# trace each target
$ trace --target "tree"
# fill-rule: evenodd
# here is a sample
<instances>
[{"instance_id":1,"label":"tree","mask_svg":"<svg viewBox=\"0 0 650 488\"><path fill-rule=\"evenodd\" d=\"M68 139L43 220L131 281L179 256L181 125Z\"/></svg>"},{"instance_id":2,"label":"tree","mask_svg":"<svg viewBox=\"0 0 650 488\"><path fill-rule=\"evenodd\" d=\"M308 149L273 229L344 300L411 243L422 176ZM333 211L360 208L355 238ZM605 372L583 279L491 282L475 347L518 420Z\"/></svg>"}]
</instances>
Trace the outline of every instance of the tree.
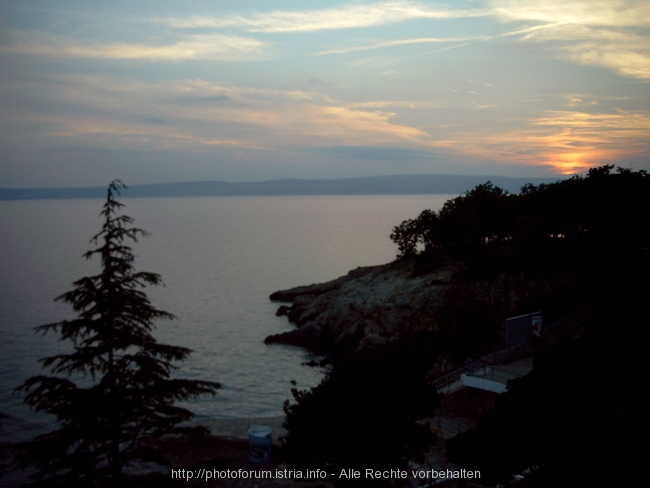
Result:
<instances>
[{"instance_id":1,"label":"tree","mask_svg":"<svg viewBox=\"0 0 650 488\"><path fill-rule=\"evenodd\" d=\"M306 390L292 390L295 403L285 402L287 436L284 445L288 461L294 467L300 469L314 469L328 466L335 472L344 469L390 469L405 468L409 459L422 459L422 455L437 440L427 425L416 422L432 415L439 400L437 392L425 379L429 358L417 350L418 344L402 346L391 343L391 347L379 348L337 359L332 370L317 387ZM359 480L335 479L336 486L357 486Z\"/></svg>"},{"instance_id":2,"label":"tree","mask_svg":"<svg viewBox=\"0 0 650 488\"><path fill-rule=\"evenodd\" d=\"M613 174L611 165L589 170L587 177L574 177L554 184L525 187L519 200L524 205L519 214L535 220L547 238L536 243L527 237L518 243L516 251L528 257L510 268L524 275L566 279L570 287L561 286L557 295L549 290L543 294L545 321L551 316L561 317L571 310L581 310L569 319L583 330L580 338L566 337L536 355L532 373L512 383L507 392L499 397L494 409L480 420L477 427L446 442L447 454L452 462L462 468L481 470L481 484L507 483L512 475L532 470L521 486L555 487L572 486L646 486L645 452L637 448L638 440L648 436L648 417L646 412L648 385L644 374L648 367L647 298L650 294L648 248L650 181L645 173L622 169Z\"/></svg>"},{"instance_id":3,"label":"tree","mask_svg":"<svg viewBox=\"0 0 650 488\"><path fill-rule=\"evenodd\" d=\"M447 201L439 212L440 228L440 242L446 246L467 249L476 249L485 247L488 243L499 242L507 238L511 233L510 224L510 213L516 202L508 192L494 185L489 181L461 195Z\"/></svg>"},{"instance_id":4,"label":"tree","mask_svg":"<svg viewBox=\"0 0 650 488\"><path fill-rule=\"evenodd\" d=\"M431 250L437 243L436 238L436 234L438 222L438 216L435 211L424 209L416 219L408 219L402 222L399 226L395 226L389 238L398 245L398 258L407 258L416 255L419 251L419 247L426 251Z\"/></svg>"},{"instance_id":5,"label":"tree","mask_svg":"<svg viewBox=\"0 0 650 488\"><path fill-rule=\"evenodd\" d=\"M69 304L77 314L77 318L38 326L36 330L44 334L51 332L59 334L60 339L72 343L72 352L43 358L40 363L52 374L30 377L16 390L26 394L25 401L33 409L54 414L59 422L59 428L19 446L18 463L23 466L34 465L37 469L35 484L46 486L83 486L116 485L123 482L123 467L130 462L145 458L146 451L140 442L144 436L168 431L193 415L190 411L173 405L174 401L216 392L220 385L215 382L172 378L173 362L187 358L191 352L188 348L158 343L151 333L157 319L174 319L172 314L155 308L141 289L149 285L161 285L161 278L158 274L134 271L132 250L126 243L148 235L147 231L129 226L134 221L130 216L119 215L122 205L115 198L125 186L118 179L108 186L107 198L100 216L104 218L102 230L90 240L96 247L83 255L87 260L97 255L101 260L101 273L94 276L84 277L74 282L74 288L55 299Z\"/></svg>"}]
</instances>

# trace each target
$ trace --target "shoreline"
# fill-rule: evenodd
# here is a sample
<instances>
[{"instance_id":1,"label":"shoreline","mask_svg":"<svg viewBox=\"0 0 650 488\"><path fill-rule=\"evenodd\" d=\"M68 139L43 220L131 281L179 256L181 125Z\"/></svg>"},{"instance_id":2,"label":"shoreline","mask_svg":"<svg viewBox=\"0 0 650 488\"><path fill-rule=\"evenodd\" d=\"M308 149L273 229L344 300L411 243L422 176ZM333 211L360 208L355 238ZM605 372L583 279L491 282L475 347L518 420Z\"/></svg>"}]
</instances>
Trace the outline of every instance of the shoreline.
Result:
<instances>
[{"instance_id":1,"label":"shoreline","mask_svg":"<svg viewBox=\"0 0 650 488\"><path fill-rule=\"evenodd\" d=\"M279 445L279 439L287 434L287 430L282 425L285 420L285 416L274 416L272 417L226 418L194 420L191 424L193 426L203 426L209 429L212 436L246 440L248 439L248 429L253 425L263 425L272 428L272 437L274 445Z\"/></svg>"}]
</instances>

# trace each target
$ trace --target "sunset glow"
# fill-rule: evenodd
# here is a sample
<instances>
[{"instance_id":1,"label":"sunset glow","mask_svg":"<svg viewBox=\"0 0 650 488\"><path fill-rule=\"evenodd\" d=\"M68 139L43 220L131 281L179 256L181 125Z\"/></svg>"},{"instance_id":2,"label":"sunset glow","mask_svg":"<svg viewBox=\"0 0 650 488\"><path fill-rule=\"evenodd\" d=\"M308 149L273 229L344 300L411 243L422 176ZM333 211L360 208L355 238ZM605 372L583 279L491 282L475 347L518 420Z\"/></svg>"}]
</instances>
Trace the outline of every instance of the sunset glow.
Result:
<instances>
[{"instance_id":1,"label":"sunset glow","mask_svg":"<svg viewBox=\"0 0 650 488\"><path fill-rule=\"evenodd\" d=\"M101 185L117 176L134 183L199 180L254 181L286 177L321 178L391 174L489 174L545 176L572 174L605 163L650 170L650 6L641 0L586 2L483 0L446 4L406 0L307 4L286 0L278 3L188 4L181 9L154 3L94 5L41 2L5 3L0 7L0 103L2 187Z\"/></svg>"}]
</instances>

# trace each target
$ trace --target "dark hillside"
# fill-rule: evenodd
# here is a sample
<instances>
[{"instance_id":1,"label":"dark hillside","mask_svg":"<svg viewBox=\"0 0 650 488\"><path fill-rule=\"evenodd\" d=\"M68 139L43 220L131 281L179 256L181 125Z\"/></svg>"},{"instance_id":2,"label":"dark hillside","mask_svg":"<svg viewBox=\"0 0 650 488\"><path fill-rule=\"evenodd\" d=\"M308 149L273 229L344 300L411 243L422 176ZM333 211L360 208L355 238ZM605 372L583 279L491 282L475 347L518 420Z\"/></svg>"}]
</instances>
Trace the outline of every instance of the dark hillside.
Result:
<instances>
[{"instance_id":1,"label":"dark hillside","mask_svg":"<svg viewBox=\"0 0 650 488\"><path fill-rule=\"evenodd\" d=\"M294 332L267 339L271 342L288 342L332 353L333 370L320 386L306 392L296 392L294 405L287 405L287 450L298 465L323 462L350 467L360 459L339 456L341 432L334 428L316 429L313 425L354 425L358 431L385 423L415 436L387 439L384 445L361 435L344 452L368 452L380 444L395 465L403 465L406 459L422 451L426 439L410 428L415 420L432 414L436 401L420 402L428 393L422 377L433 380L470 359L505 346L499 336L505 317L543 309L545 327L571 315L583 317L564 334L556 334L553 341L538 341L534 371L514 384L476 428L447 441L449 456L459 467L482 471L484 484L507 483L517 474L526 472L525 486L603 486L603 479L615 486L642 486L645 462L635 440L647 438L647 320L650 181L646 173L606 167L592 169L586 176L550 184L527 185L515 196L487 182L447 202L439 212L427 210L395 227L391 237L399 247L399 260L385 266L355 270L331 283L297 288L273 296L294 303L278 310L299 326ZM396 387L408 384L418 411L379 407ZM353 396L360 384L368 389L368 399ZM368 409L373 409L372 424L364 424ZM318 439L318 450L304 439Z\"/></svg>"}]
</instances>

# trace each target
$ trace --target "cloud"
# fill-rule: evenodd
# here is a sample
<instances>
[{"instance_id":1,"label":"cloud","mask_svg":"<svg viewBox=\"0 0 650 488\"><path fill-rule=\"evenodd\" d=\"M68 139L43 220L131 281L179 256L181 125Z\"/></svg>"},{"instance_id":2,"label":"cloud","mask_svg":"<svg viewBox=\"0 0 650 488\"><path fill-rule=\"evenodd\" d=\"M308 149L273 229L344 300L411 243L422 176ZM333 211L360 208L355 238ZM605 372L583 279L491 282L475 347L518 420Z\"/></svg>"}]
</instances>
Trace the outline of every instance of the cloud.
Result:
<instances>
[{"instance_id":1,"label":"cloud","mask_svg":"<svg viewBox=\"0 0 650 488\"><path fill-rule=\"evenodd\" d=\"M219 28L236 27L252 32L276 33L303 32L371 27L397 23L417 19L445 19L485 15L485 10L462 10L446 9L419 2L405 1L395 1L370 4L353 4L329 9L294 11L278 11L255 14L250 16L232 15L221 17L196 16L185 18L174 18L160 19L159 21L177 28Z\"/></svg>"},{"instance_id":2,"label":"cloud","mask_svg":"<svg viewBox=\"0 0 650 488\"><path fill-rule=\"evenodd\" d=\"M39 104L38 110L32 111L19 105L0 114L0 123L13 125L15 134L27 127L41 140L55 144L94 145L98 147L111 147L115 144L132 149L162 150L175 148L196 152L216 146L230 146L250 149L278 148L284 145L299 146L397 144L415 143L420 145L430 136L418 128L394 122L395 113L380 107L359 107L306 91L263 89L219 84L200 79L192 80L146 82L125 82L111 77L58 75L22 86L26 93L46 91L49 102ZM66 107L64 113L58 109L61 105Z\"/></svg>"},{"instance_id":3,"label":"cloud","mask_svg":"<svg viewBox=\"0 0 650 488\"><path fill-rule=\"evenodd\" d=\"M644 1L632 0L590 0L574 1L548 0L541 2L537 0L496 0L488 3L488 8L479 10L440 10L414 3L382 3L371 6L356 6L326 11L331 15L343 13L347 9L368 8L367 12L374 11L375 15L366 17L362 15L355 27L364 27L386 23L396 23L417 18L454 19L481 16L489 16L497 18L504 22L530 22L538 24L495 35L460 38L427 37L389 40L362 45L341 47L319 51L316 55L340 54L409 45L456 43L436 50L436 52L465 47L477 42L483 42L505 37L519 37L524 41L532 41L542 43L559 58L579 64L601 66L615 71L624 76L650 80L650 40L647 33L640 34L627 29L650 27L650 4ZM376 12L393 13L386 18ZM329 22L326 15L321 21L323 26ZM307 15L308 13L298 13L294 15ZM354 23L354 18L347 21Z\"/></svg>"},{"instance_id":4,"label":"cloud","mask_svg":"<svg viewBox=\"0 0 650 488\"><path fill-rule=\"evenodd\" d=\"M559 21L553 23L540 25L529 27L494 35L486 36L478 36L455 38L423 38L401 39L380 42L367 45L338 48L323 51L316 53L317 55L338 54L379 49L404 45L423 44L432 44L461 43L452 46L448 46L435 50L438 52L467 46L477 42L482 42L504 37L517 36L534 32L539 30L543 30L560 25Z\"/></svg>"},{"instance_id":5,"label":"cloud","mask_svg":"<svg viewBox=\"0 0 650 488\"><path fill-rule=\"evenodd\" d=\"M568 107L593 106L600 104L598 97L592 95L588 95L577 93L565 95Z\"/></svg>"},{"instance_id":6,"label":"cloud","mask_svg":"<svg viewBox=\"0 0 650 488\"><path fill-rule=\"evenodd\" d=\"M488 3L491 13L505 21L528 21L549 23L553 22L608 26L645 26L650 25L650 5L644 0L498 0L494 0Z\"/></svg>"},{"instance_id":7,"label":"cloud","mask_svg":"<svg viewBox=\"0 0 650 488\"><path fill-rule=\"evenodd\" d=\"M51 35L35 34L13 31L10 42L0 46L0 51L28 55L51 57L66 57L123 60L146 60L169 61L204 60L258 60L269 56L270 45L255 39L239 36L219 34L182 36L182 39L170 44L160 45L129 43L81 43Z\"/></svg>"},{"instance_id":8,"label":"cloud","mask_svg":"<svg viewBox=\"0 0 650 488\"><path fill-rule=\"evenodd\" d=\"M443 108L445 105L439 102L431 101L385 100L373 100L375 101L361 102L355 102L350 104L351 107L364 109L391 108L427 109Z\"/></svg>"},{"instance_id":9,"label":"cloud","mask_svg":"<svg viewBox=\"0 0 650 488\"><path fill-rule=\"evenodd\" d=\"M364 45L330 49L316 53L316 55L341 54L387 48L406 45L429 44L453 44L436 49L432 52L439 52L466 47L481 42L485 42L506 37L520 37L523 39L530 39L537 33L551 30L560 27L565 26L565 22L561 21L528 27L493 35L458 38L422 38L400 39L385 41ZM375 58L367 58L351 63L351 65L366 63ZM629 67L628 71L632 71L634 69Z\"/></svg>"},{"instance_id":10,"label":"cloud","mask_svg":"<svg viewBox=\"0 0 650 488\"><path fill-rule=\"evenodd\" d=\"M360 110L344 106L314 106L309 112L314 118L314 122L317 129L316 135L322 134L340 137L352 141L356 144L371 141L375 144L395 140L416 142L428 138L428 134L417 128L404 125L395 124L390 121L397 114L378 110L372 111Z\"/></svg>"},{"instance_id":11,"label":"cloud","mask_svg":"<svg viewBox=\"0 0 650 488\"><path fill-rule=\"evenodd\" d=\"M468 40L472 40L477 38L415 38L411 39L400 39L380 42L368 45L331 49L319 52L316 55L339 54L378 49L399 46L417 44L432 44L458 42L463 42Z\"/></svg>"},{"instance_id":12,"label":"cloud","mask_svg":"<svg viewBox=\"0 0 650 488\"><path fill-rule=\"evenodd\" d=\"M615 46L603 46L596 44L583 44L565 49L565 57L580 64L589 65L597 65L612 69L623 75L648 80L650 80L650 53L646 52L639 52ZM648 48L644 51L650 51Z\"/></svg>"},{"instance_id":13,"label":"cloud","mask_svg":"<svg viewBox=\"0 0 650 488\"><path fill-rule=\"evenodd\" d=\"M548 126L554 126L578 130L581 135L587 134L592 135L595 128L601 132L612 131L607 138L612 139L616 138L616 131L625 131L624 137L628 135L632 132L638 133L638 135L650 135L650 117L647 113L627 111L618 111L615 113L593 113L574 111L555 110L549 111L542 117L536 119L532 122L537 125Z\"/></svg>"},{"instance_id":14,"label":"cloud","mask_svg":"<svg viewBox=\"0 0 650 488\"><path fill-rule=\"evenodd\" d=\"M521 37L523 41L542 43L558 57L578 64L601 66L615 71L624 76L650 80L650 40L644 28L650 26L650 5L647 1L625 0L568 1L550 0L543 2L524 0L499 0L491 3L494 13L505 21L555 22L546 28L532 31Z\"/></svg>"},{"instance_id":15,"label":"cloud","mask_svg":"<svg viewBox=\"0 0 650 488\"><path fill-rule=\"evenodd\" d=\"M475 137L473 141L468 139L465 146L468 151L475 153L488 153L515 164L546 165L565 175L581 171L592 166L619 161L647 153L647 141L650 136L650 116L647 112L625 111L617 111L613 113L595 112L586 112L571 110L548 110L542 115L531 120L520 129Z\"/></svg>"},{"instance_id":16,"label":"cloud","mask_svg":"<svg viewBox=\"0 0 650 488\"><path fill-rule=\"evenodd\" d=\"M148 128L131 124L127 124L122 121L116 122L95 117L86 117L74 121L70 120L61 120L59 130L47 132L46 137L64 140L76 140L75 145L89 145L95 148L105 148L109 149L117 147L124 149L143 149L157 151L175 149L184 149L190 152L204 152L208 147L221 146L247 148L260 148L260 146L246 140L222 138L206 135L192 133L188 131L179 131L177 127L166 129L160 127Z\"/></svg>"},{"instance_id":17,"label":"cloud","mask_svg":"<svg viewBox=\"0 0 650 488\"><path fill-rule=\"evenodd\" d=\"M572 25L555 25L543 30L532 32L523 37L523 41L541 42L553 49L558 57L583 65L597 65L611 69L625 76L646 79L650 79L650 40L647 36L643 36L630 31L619 30L592 26L570 24Z\"/></svg>"},{"instance_id":18,"label":"cloud","mask_svg":"<svg viewBox=\"0 0 650 488\"><path fill-rule=\"evenodd\" d=\"M419 37L383 40L317 50L316 56L368 51L396 47L437 44L442 46L433 52L456 49L504 37L518 37L524 42L535 42L556 57L576 64L601 66L628 77L650 80L650 40L644 28L650 26L650 3L643 0L488 0L483 8L450 8L423 2L398 0L365 4L352 3L324 9L272 11L240 15L176 17L152 20L168 27L165 38L143 42L84 42L49 34L34 34L8 29L0 46L0 51L29 55L119 60L179 61L200 60L235 61L251 61L267 59L277 54L270 43L245 34L237 35L224 31L230 29L259 33L294 33L376 27L396 24L418 19L444 21L480 17L489 18L516 25L516 29L497 34L462 37ZM202 33L190 33L195 29L200 29Z\"/></svg>"}]
</instances>

